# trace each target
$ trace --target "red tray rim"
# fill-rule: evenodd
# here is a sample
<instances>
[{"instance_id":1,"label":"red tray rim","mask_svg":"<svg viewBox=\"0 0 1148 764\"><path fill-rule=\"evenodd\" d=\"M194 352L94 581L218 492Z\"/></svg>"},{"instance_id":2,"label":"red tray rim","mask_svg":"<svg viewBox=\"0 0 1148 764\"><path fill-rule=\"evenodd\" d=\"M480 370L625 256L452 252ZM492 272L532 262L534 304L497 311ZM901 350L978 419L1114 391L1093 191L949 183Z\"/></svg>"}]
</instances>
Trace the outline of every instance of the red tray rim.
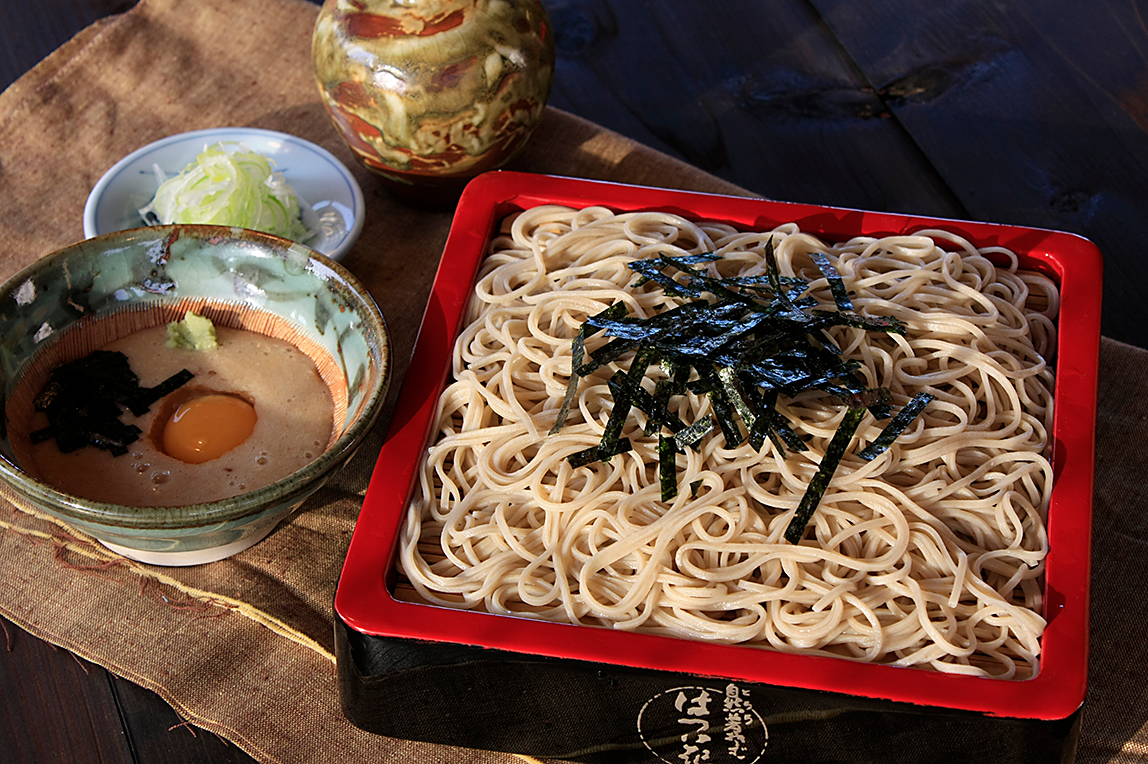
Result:
<instances>
[{"instance_id":1,"label":"red tray rim","mask_svg":"<svg viewBox=\"0 0 1148 764\"><path fill-rule=\"evenodd\" d=\"M335 597L335 612L349 627L367 635L475 646L517 653L844 694L1014 718L1065 720L1083 704L1087 684L1090 547L1100 323L1102 257L1095 244L1078 235L1054 230L766 200L508 171L493 171L473 179L460 198L405 378L345 559ZM999 680L856 662L842 659L710 643L444 608L395 600L390 591L400 525L431 425L436 401L449 371L449 355L482 256L494 225L511 211L549 203L581 207L600 205L621 211L656 209L758 229L794 221L804 230L836 241L856 235L896 235L932 228L954 232L980 246L1004 246L1018 253L1024 266L1043 270L1061 283L1061 321L1059 326L1053 461L1056 475L1048 522L1050 546L1045 581L1047 628L1042 638L1041 669L1036 677L1021 681Z\"/></svg>"}]
</instances>

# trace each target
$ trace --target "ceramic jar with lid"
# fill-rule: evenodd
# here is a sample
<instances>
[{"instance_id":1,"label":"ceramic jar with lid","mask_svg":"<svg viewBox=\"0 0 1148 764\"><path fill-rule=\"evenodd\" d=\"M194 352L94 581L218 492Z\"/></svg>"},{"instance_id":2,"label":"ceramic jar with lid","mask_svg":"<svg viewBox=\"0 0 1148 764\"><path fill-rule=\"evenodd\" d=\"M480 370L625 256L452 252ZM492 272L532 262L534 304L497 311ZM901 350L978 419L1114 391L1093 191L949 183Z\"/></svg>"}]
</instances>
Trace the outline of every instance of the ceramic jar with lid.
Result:
<instances>
[{"instance_id":1,"label":"ceramic jar with lid","mask_svg":"<svg viewBox=\"0 0 1148 764\"><path fill-rule=\"evenodd\" d=\"M552 80L555 58L553 33L545 10L538 0L325 0L315 27L312 46L313 69L324 104L340 134L362 164L399 189L459 189L466 179L503 165L519 152L543 115Z\"/></svg>"}]
</instances>

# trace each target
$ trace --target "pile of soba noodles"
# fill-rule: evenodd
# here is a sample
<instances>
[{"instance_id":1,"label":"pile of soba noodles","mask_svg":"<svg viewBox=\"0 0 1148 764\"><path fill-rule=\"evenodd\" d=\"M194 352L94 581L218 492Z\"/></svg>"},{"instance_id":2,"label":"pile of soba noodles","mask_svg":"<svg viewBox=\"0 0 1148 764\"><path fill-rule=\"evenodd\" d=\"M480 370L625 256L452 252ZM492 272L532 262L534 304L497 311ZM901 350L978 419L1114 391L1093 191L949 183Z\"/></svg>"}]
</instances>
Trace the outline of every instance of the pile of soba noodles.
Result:
<instances>
[{"instance_id":1,"label":"pile of soba noodles","mask_svg":"<svg viewBox=\"0 0 1148 764\"><path fill-rule=\"evenodd\" d=\"M464 328L453 350L453 380L441 395L436 430L404 525L399 563L411 596L433 604L574 623L1004 678L1031 678L1038 666L1046 514L1051 486L1052 368L1058 295L1054 283L1041 275L1018 271L1011 252L980 250L944 231L830 244L786 224L767 232L742 232L723 224L693 223L671 215L543 206L506 220L484 263ZM784 540L786 528L847 408L840 399L816 390L778 398L776 409L810 445L808 451L779 454L768 439L759 453L746 443L729 450L719 432L676 455L680 492L669 502L661 501L656 437L644 434L645 416L634 409L623 432L634 448L607 460L572 468L566 457L598 444L614 403L606 380L628 362L624 358L581 379L563 429L550 435L571 375L572 340L586 319L621 301L632 316L649 317L681 303L655 284L641 284L628 265L634 258L714 252L723 257L704 266L719 277L765 273L764 248L771 238L781 275L805 278L819 304L834 305L829 283L807 253L824 252L843 278L857 313L904 321L906 336L839 326L828 330L845 356L858 360L867 385L891 390L894 413L922 390L935 398L886 452L869 462L855 455L878 436L884 424L867 413L799 545ZM686 424L711 414L708 395L689 393L671 398L671 408ZM659 378L655 365L641 384L651 391Z\"/></svg>"}]
</instances>

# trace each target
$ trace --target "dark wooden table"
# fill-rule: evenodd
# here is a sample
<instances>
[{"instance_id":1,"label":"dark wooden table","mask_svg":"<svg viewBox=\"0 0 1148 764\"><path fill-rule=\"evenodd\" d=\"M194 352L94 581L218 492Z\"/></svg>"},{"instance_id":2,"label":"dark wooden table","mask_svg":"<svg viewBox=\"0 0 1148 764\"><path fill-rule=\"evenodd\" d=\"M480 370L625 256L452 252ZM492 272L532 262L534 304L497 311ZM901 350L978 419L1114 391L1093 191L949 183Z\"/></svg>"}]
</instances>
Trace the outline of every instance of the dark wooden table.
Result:
<instances>
[{"instance_id":1,"label":"dark wooden table","mask_svg":"<svg viewBox=\"0 0 1148 764\"><path fill-rule=\"evenodd\" d=\"M1148 349L1148 254L1148 0L1079 3L1073 0L796 0L704 2L693 0L544 0L555 29L560 61L550 102L770 198L1048 227L1081 233L1099 244L1106 259L1104 335ZM5 653L0 655L0 762L52 761L157 764L252 761L245 754L216 736L189 728L159 697L2 622ZM132 6L128 0L4 0L0 5L0 88L4 88L86 24Z\"/></svg>"}]
</instances>

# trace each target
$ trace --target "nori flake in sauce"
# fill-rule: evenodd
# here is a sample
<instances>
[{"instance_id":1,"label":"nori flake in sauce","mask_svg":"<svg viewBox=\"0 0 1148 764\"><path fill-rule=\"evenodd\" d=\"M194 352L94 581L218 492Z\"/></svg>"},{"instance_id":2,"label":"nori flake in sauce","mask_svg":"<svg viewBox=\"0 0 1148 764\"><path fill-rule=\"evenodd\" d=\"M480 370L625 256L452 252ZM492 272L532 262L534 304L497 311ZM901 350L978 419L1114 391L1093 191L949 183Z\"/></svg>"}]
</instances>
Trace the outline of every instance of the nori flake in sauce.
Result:
<instances>
[{"instance_id":1,"label":"nori flake in sauce","mask_svg":"<svg viewBox=\"0 0 1148 764\"><path fill-rule=\"evenodd\" d=\"M69 453L86 446L94 446L118 456L127 453L129 445L137 440L141 432L139 428L120 420L124 407L137 416L147 412L152 404L190 380L193 376L186 368L153 388L141 387L124 354L117 351L97 350L87 356L59 366L51 372L43 388L34 400L35 409L47 415L49 426L30 434L31 443L39 443L54 438L61 453Z\"/></svg>"}]
</instances>

